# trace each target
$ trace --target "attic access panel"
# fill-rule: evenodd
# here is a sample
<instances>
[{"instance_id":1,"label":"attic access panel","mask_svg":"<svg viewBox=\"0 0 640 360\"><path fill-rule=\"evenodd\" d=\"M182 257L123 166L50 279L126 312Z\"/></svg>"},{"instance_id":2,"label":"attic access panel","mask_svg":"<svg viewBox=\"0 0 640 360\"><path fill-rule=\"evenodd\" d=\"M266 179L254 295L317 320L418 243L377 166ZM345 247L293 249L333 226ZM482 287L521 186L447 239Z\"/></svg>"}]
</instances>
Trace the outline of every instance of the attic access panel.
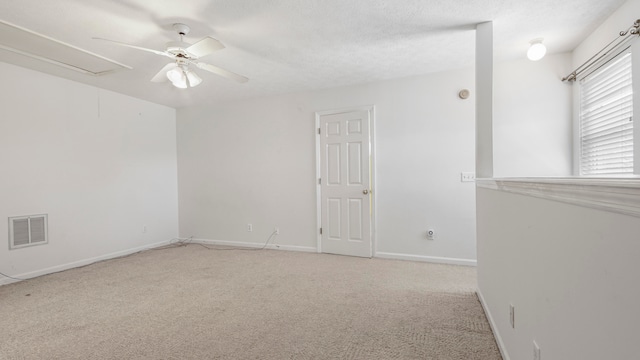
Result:
<instances>
[{"instance_id":1,"label":"attic access panel","mask_svg":"<svg viewBox=\"0 0 640 360\"><path fill-rule=\"evenodd\" d=\"M132 69L131 67L52 38L4 21L0 20L0 48L5 50L77 71L83 73L93 75L101 75L125 68Z\"/></svg>"}]
</instances>

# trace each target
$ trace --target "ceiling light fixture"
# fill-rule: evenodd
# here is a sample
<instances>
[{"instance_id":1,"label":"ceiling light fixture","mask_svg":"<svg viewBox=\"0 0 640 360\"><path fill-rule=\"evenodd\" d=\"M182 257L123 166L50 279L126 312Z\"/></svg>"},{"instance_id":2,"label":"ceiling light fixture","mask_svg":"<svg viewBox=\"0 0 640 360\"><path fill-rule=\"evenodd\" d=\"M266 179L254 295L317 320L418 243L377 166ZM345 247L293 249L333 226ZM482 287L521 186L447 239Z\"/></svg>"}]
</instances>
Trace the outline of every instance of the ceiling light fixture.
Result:
<instances>
[{"instance_id":1,"label":"ceiling light fixture","mask_svg":"<svg viewBox=\"0 0 640 360\"><path fill-rule=\"evenodd\" d=\"M202 79L195 73L184 68L179 66L173 68L166 73L167 78L171 81L174 86L178 88L185 89L189 87L194 87L202 83Z\"/></svg>"},{"instance_id":2,"label":"ceiling light fixture","mask_svg":"<svg viewBox=\"0 0 640 360\"><path fill-rule=\"evenodd\" d=\"M166 74L167 78L176 86L181 87L175 84L186 84L186 77L183 70L179 67L175 67L167 72Z\"/></svg>"},{"instance_id":3,"label":"ceiling light fixture","mask_svg":"<svg viewBox=\"0 0 640 360\"><path fill-rule=\"evenodd\" d=\"M542 44L543 39L541 38L537 38L539 39L535 39L530 42L530 46L527 52L527 56L529 60L533 61L537 61L541 59L545 56L547 50L544 44Z\"/></svg>"},{"instance_id":4,"label":"ceiling light fixture","mask_svg":"<svg viewBox=\"0 0 640 360\"><path fill-rule=\"evenodd\" d=\"M198 85L202 82L202 79L194 72L190 71L186 71L186 76L190 87L194 87Z\"/></svg>"}]
</instances>

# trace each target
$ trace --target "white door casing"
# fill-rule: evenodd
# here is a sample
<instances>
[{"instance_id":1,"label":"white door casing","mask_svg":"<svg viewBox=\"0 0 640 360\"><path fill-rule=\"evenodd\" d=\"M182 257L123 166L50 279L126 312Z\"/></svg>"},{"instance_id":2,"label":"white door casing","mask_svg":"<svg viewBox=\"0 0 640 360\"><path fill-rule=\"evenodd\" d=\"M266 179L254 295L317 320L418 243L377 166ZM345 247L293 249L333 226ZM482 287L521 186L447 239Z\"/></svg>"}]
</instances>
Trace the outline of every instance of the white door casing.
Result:
<instances>
[{"instance_id":1,"label":"white door casing","mask_svg":"<svg viewBox=\"0 0 640 360\"><path fill-rule=\"evenodd\" d=\"M373 249L372 222L373 217L372 176L372 135L373 107L316 113L316 125L319 130L317 135L318 187L319 232L318 245L318 252L365 257L371 257Z\"/></svg>"}]
</instances>

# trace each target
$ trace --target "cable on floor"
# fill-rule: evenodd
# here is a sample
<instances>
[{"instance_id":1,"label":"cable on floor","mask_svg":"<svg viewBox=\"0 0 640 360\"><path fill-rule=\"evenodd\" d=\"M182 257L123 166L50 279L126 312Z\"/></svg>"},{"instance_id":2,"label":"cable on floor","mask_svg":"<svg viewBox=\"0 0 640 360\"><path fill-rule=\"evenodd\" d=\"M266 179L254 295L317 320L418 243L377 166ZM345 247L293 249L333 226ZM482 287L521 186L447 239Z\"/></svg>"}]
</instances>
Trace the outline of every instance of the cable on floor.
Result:
<instances>
[{"instance_id":1,"label":"cable on floor","mask_svg":"<svg viewBox=\"0 0 640 360\"><path fill-rule=\"evenodd\" d=\"M274 230L268 238L261 248L257 248L235 247L229 247L225 248L211 247L201 243L193 243L193 245L199 245L209 250L228 251L228 250L245 251L252 251L263 250L267 247L269 243L278 232L277 230Z\"/></svg>"},{"instance_id":2,"label":"cable on floor","mask_svg":"<svg viewBox=\"0 0 640 360\"><path fill-rule=\"evenodd\" d=\"M2 276L10 279L19 280L25 280L27 279L18 278L7 275L1 272L0 271L0 275L2 275Z\"/></svg>"}]
</instances>

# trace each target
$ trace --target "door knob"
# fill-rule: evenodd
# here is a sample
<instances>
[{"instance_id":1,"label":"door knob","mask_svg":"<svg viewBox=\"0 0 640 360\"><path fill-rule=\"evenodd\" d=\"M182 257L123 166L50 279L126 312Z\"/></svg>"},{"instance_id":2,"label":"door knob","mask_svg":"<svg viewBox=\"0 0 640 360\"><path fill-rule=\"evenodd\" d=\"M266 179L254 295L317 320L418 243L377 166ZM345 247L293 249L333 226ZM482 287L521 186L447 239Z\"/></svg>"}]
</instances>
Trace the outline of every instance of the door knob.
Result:
<instances>
[{"instance_id":1,"label":"door knob","mask_svg":"<svg viewBox=\"0 0 640 360\"><path fill-rule=\"evenodd\" d=\"M369 192L368 188L367 190L366 188L364 191L363 189L363 194L367 195Z\"/></svg>"}]
</instances>

